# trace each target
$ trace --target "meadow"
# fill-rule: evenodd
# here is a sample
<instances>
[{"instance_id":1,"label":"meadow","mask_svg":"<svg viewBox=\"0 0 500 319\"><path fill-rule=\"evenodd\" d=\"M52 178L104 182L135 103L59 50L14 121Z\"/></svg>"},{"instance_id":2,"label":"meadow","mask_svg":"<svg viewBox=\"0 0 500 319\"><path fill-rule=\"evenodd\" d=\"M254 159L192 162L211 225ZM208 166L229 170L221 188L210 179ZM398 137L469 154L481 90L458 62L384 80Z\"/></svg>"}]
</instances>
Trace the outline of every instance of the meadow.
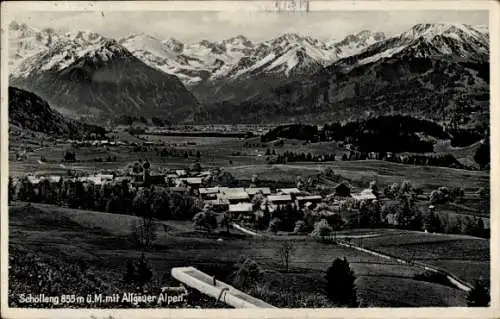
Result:
<instances>
[{"instance_id":1,"label":"meadow","mask_svg":"<svg viewBox=\"0 0 500 319\"><path fill-rule=\"evenodd\" d=\"M151 250L144 251L136 248L130 237L132 227L139 220L135 217L77 210L41 204L34 204L27 208L24 203L14 203L9 210L9 249L11 253L11 264L16 264L16 260L33 255L51 267L59 267L57 263L68 265L87 265L95 279L93 284L86 285L87 290L101 290L95 282L104 282L110 291L128 288L122 281L127 259L138 258L143 252L154 271L154 280L159 285L171 283L170 268L178 266L194 266L224 281L242 255L256 261L263 271L267 283L258 297L280 306L296 307L305 306L325 307L330 305L326 299L323 291L325 270L336 257L342 258L346 257L357 276L358 295L362 306L398 307L407 306L465 306L465 292L439 284L414 280L414 276L422 271L408 265L403 265L345 247L308 240L293 241L294 250L288 272L284 271L277 253L282 241L271 238L248 237L231 230L240 236L222 237L222 241L217 240L220 235L194 231L190 222L165 221L168 231L161 231ZM382 244L399 241L406 236L399 231L392 233L388 231L382 237L365 239L364 245L371 241L378 247L392 247ZM37 289L17 273L9 278L13 295L29 289ZM423 253L427 244L433 250L439 242L425 241L421 243ZM423 255L425 260L429 258L442 259L436 252ZM465 247L477 245L475 240L466 238L471 244ZM286 298L291 295L301 295L301 299ZM455 245L455 254L460 251L460 245ZM447 242L440 252L450 246ZM471 254L468 247L463 254ZM408 238L403 244L410 245ZM73 275L82 277L81 273Z\"/></svg>"}]
</instances>

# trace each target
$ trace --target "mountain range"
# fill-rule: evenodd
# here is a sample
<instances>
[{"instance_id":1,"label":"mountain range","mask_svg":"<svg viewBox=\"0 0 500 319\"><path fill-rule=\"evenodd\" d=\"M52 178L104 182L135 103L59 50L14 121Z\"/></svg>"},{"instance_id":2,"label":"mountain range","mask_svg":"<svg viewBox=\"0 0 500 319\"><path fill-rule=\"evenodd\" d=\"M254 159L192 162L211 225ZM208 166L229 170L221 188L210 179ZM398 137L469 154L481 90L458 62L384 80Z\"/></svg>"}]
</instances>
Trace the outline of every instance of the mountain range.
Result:
<instances>
[{"instance_id":1,"label":"mountain range","mask_svg":"<svg viewBox=\"0 0 500 319\"><path fill-rule=\"evenodd\" d=\"M34 92L46 99L56 108L73 116L87 112L101 118L117 115L155 116L173 121L232 121L267 122L277 120L307 120L368 115L375 112L431 112L433 116L460 108L456 104L463 104L467 110L483 111L488 89L489 42L487 27L449 24L419 24L399 35L390 37L380 32L363 31L346 37L340 41L322 41L306 36L290 33L262 42L253 42L242 35L219 41L202 41L192 44L185 44L172 38L161 40L146 34L135 34L116 41L91 32L58 33L51 29L37 30L23 24L11 23L9 27L9 62L10 82L20 87ZM449 105L441 105L436 97L437 91Z\"/></svg>"},{"instance_id":2,"label":"mountain range","mask_svg":"<svg viewBox=\"0 0 500 319\"><path fill-rule=\"evenodd\" d=\"M10 29L14 35L9 38L9 55L21 59L11 63L10 76L10 84L35 93L65 114L90 120L101 120L118 115L142 115L155 116L166 119L189 118L199 105L195 97L188 91L177 77L163 72L144 63L113 39L109 39L96 34L83 32L59 35L51 30L35 30L25 25L11 24Z\"/></svg>"}]
</instances>

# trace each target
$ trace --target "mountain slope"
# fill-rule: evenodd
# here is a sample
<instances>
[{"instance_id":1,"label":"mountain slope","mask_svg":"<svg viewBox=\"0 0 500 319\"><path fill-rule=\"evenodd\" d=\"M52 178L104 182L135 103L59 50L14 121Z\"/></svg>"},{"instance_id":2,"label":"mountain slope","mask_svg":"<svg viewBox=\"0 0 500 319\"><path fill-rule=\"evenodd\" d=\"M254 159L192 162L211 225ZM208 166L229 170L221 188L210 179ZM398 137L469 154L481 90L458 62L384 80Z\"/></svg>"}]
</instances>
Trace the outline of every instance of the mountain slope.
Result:
<instances>
[{"instance_id":1,"label":"mountain slope","mask_svg":"<svg viewBox=\"0 0 500 319\"><path fill-rule=\"evenodd\" d=\"M442 121L457 121L462 124L470 122L487 120L489 112L489 48L487 36L468 26L444 25L418 25L399 36L375 43L357 55L341 59L312 76L273 89L270 93L251 98L239 103L224 102L213 105L207 110L211 121L222 122L233 121L240 117L245 122L302 121L328 121L361 118L376 114L400 113L423 116Z\"/></svg>"},{"instance_id":2,"label":"mountain slope","mask_svg":"<svg viewBox=\"0 0 500 319\"><path fill-rule=\"evenodd\" d=\"M128 115L155 116L171 120L184 120L194 111L198 104L197 100L188 92L179 79L144 64L116 41L103 38L92 44L73 41L66 42L24 60L18 68L17 74L11 75L10 83L38 94L56 108L92 119L102 119L124 114Z\"/></svg>"},{"instance_id":3,"label":"mountain slope","mask_svg":"<svg viewBox=\"0 0 500 319\"><path fill-rule=\"evenodd\" d=\"M35 94L18 88L9 86L8 92L9 110L9 125L17 128L21 130L28 130L43 133L57 137L70 137L74 138L83 137L93 133L100 135L104 135L104 129L97 126L80 123L74 120L68 119L63 116L58 112L52 109L48 103Z\"/></svg>"}]
</instances>

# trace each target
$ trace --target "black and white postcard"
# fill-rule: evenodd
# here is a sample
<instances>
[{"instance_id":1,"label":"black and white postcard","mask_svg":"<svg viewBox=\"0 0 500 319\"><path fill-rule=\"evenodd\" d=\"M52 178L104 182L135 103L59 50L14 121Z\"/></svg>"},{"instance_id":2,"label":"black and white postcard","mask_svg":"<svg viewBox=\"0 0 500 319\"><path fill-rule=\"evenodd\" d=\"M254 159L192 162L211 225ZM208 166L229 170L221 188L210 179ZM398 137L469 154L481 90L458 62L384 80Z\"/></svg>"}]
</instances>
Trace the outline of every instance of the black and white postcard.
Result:
<instances>
[{"instance_id":1,"label":"black and white postcard","mask_svg":"<svg viewBox=\"0 0 500 319\"><path fill-rule=\"evenodd\" d=\"M156 316L160 318L253 316L364 317L498 317L498 226L494 233L495 181L493 171L499 163L494 148L494 102L498 103L498 2L446 1L442 2L273 0L241 2L226 1L146 2L2 2L2 318L36 318L46 316L129 317L131 308L137 318Z\"/></svg>"}]
</instances>

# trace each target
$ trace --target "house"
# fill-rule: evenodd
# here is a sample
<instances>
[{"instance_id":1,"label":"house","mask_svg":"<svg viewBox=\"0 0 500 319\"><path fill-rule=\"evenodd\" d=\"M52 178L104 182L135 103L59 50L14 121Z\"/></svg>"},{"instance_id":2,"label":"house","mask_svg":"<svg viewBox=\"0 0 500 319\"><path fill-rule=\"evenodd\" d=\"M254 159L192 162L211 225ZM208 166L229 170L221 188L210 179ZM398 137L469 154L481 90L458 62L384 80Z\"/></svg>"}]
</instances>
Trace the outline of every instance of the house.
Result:
<instances>
[{"instance_id":1,"label":"house","mask_svg":"<svg viewBox=\"0 0 500 319\"><path fill-rule=\"evenodd\" d=\"M234 218L243 217L252 218L253 216L253 205L250 203L238 203L236 204L230 204L229 207L228 211L233 217Z\"/></svg>"},{"instance_id":2,"label":"house","mask_svg":"<svg viewBox=\"0 0 500 319\"><path fill-rule=\"evenodd\" d=\"M266 196L271 194L271 189L267 187L260 188L254 187L252 188L246 188L245 191L250 197L252 197L259 193L264 194L262 195Z\"/></svg>"},{"instance_id":3,"label":"house","mask_svg":"<svg viewBox=\"0 0 500 319\"><path fill-rule=\"evenodd\" d=\"M219 192L219 187L213 187L209 188L199 188L199 192L201 200L202 199L216 199Z\"/></svg>"},{"instance_id":4,"label":"house","mask_svg":"<svg viewBox=\"0 0 500 319\"><path fill-rule=\"evenodd\" d=\"M243 188L221 188L219 193L218 196L219 199L223 199L227 200L231 204L235 204L241 202L248 202L250 198Z\"/></svg>"},{"instance_id":5,"label":"house","mask_svg":"<svg viewBox=\"0 0 500 319\"><path fill-rule=\"evenodd\" d=\"M49 176L43 179L50 181L48 182L52 183L59 183L61 180L61 176L54 175L50 175L52 176Z\"/></svg>"},{"instance_id":6,"label":"house","mask_svg":"<svg viewBox=\"0 0 500 319\"><path fill-rule=\"evenodd\" d=\"M180 170L176 170L175 172L178 177L183 177L187 176L187 174L186 170L182 170L184 169Z\"/></svg>"},{"instance_id":7,"label":"house","mask_svg":"<svg viewBox=\"0 0 500 319\"><path fill-rule=\"evenodd\" d=\"M214 211L223 212L228 210L229 208L229 201L225 199L222 199L217 198L213 199L207 199L202 202L205 204L206 204L210 205L213 209Z\"/></svg>"},{"instance_id":8,"label":"house","mask_svg":"<svg viewBox=\"0 0 500 319\"><path fill-rule=\"evenodd\" d=\"M31 184L35 185L39 183L40 183L41 179L40 178L35 176L30 175L26 177L28 178L27 179Z\"/></svg>"},{"instance_id":9,"label":"house","mask_svg":"<svg viewBox=\"0 0 500 319\"><path fill-rule=\"evenodd\" d=\"M187 189L183 187L168 187L169 191L176 193L183 194L187 194Z\"/></svg>"},{"instance_id":10,"label":"house","mask_svg":"<svg viewBox=\"0 0 500 319\"><path fill-rule=\"evenodd\" d=\"M148 185L165 185L166 183L164 175L159 174L155 174L155 175L148 175L145 181Z\"/></svg>"},{"instance_id":11,"label":"house","mask_svg":"<svg viewBox=\"0 0 500 319\"><path fill-rule=\"evenodd\" d=\"M179 181L188 185L193 188L198 188L200 187L202 183L202 179L198 177L188 177L184 178L180 178Z\"/></svg>"},{"instance_id":12,"label":"house","mask_svg":"<svg viewBox=\"0 0 500 319\"><path fill-rule=\"evenodd\" d=\"M277 193L282 194L296 195L301 194L301 191L297 188L282 188L284 189L279 189L278 188Z\"/></svg>"},{"instance_id":13,"label":"house","mask_svg":"<svg viewBox=\"0 0 500 319\"><path fill-rule=\"evenodd\" d=\"M377 197L373 192L371 189L365 189L359 193L350 195L353 197L353 198L359 201L372 201L377 199Z\"/></svg>"},{"instance_id":14,"label":"house","mask_svg":"<svg viewBox=\"0 0 500 319\"><path fill-rule=\"evenodd\" d=\"M203 171L197 174L199 175L197 176L201 177L205 177L205 178L210 176L213 174L209 171Z\"/></svg>"},{"instance_id":15,"label":"house","mask_svg":"<svg viewBox=\"0 0 500 319\"><path fill-rule=\"evenodd\" d=\"M300 207L304 207L306 203L312 204L316 204L321 202L323 200L322 196L318 195L310 195L308 196L297 196L296 201L297 206Z\"/></svg>"},{"instance_id":16,"label":"house","mask_svg":"<svg viewBox=\"0 0 500 319\"><path fill-rule=\"evenodd\" d=\"M334 196L341 197L350 197L351 195L351 190L350 186L346 183L345 182L337 185L333 188L335 189Z\"/></svg>"},{"instance_id":17,"label":"house","mask_svg":"<svg viewBox=\"0 0 500 319\"><path fill-rule=\"evenodd\" d=\"M96 174L96 177L100 177L102 181L103 180L107 180L109 181L113 180L114 176L111 174Z\"/></svg>"},{"instance_id":18,"label":"house","mask_svg":"<svg viewBox=\"0 0 500 319\"><path fill-rule=\"evenodd\" d=\"M291 195L287 194L282 195L280 194L276 195L271 195L267 196L268 201L275 205L284 205L292 202L292 198Z\"/></svg>"}]
</instances>

